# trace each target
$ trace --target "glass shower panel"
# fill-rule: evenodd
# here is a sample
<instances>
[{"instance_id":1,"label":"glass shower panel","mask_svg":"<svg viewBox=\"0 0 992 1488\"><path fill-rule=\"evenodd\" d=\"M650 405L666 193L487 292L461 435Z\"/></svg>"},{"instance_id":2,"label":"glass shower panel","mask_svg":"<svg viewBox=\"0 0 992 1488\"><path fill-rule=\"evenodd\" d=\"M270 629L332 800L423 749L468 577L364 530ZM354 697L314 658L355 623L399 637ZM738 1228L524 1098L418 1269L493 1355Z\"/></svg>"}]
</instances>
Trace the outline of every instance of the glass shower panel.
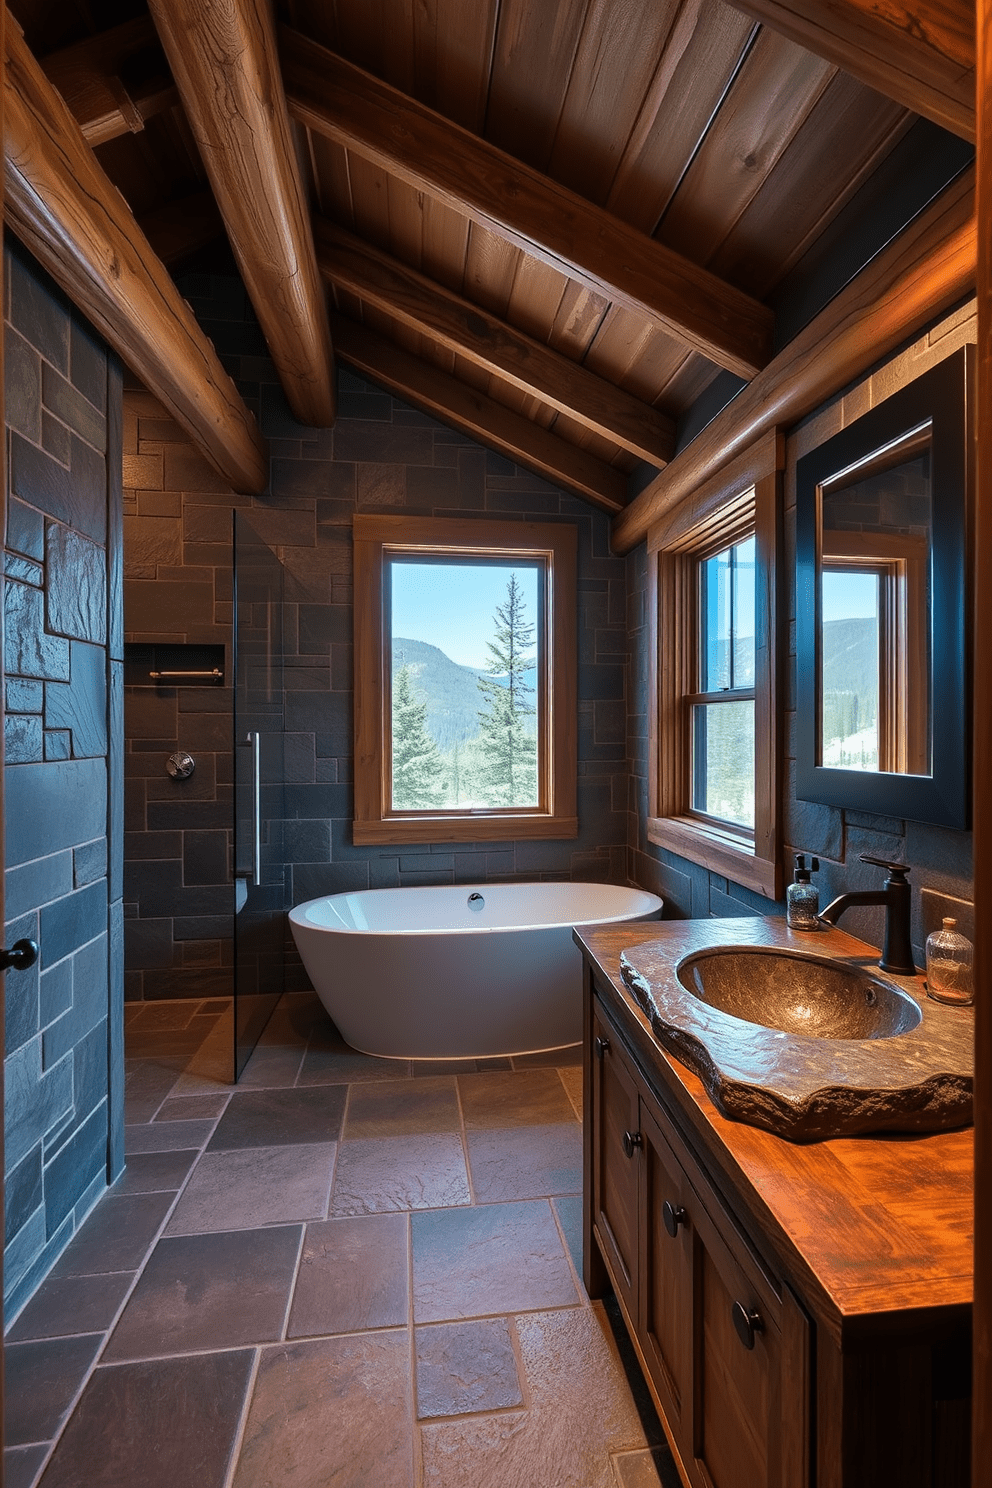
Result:
<instances>
[{"instance_id":1,"label":"glass shower panel","mask_svg":"<svg viewBox=\"0 0 992 1488\"><path fill-rule=\"evenodd\" d=\"M286 904L284 835L284 728L283 627L284 572L281 564L243 515L235 511L233 545L234 674L234 822L235 904L234 927L234 1079L238 1080L283 990Z\"/></svg>"}]
</instances>

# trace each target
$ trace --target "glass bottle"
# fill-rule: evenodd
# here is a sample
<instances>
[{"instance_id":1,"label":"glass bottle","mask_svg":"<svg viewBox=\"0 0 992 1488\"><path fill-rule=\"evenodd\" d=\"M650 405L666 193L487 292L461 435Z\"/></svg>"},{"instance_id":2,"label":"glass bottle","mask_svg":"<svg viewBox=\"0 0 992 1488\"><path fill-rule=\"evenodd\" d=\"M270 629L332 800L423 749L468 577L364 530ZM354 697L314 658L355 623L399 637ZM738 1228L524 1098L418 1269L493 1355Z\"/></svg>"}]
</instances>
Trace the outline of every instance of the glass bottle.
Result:
<instances>
[{"instance_id":1,"label":"glass bottle","mask_svg":"<svg viewBox=\"0 0 992 1488\"><path fill-rule=\"evenodd\" d=\"M795 854L794 880L787 888L787 925L794 930L815 930L820 928L818 917L819 901L818 887L811 881L811 872L818 871L819 863L817 857L812 857L807 870L805 854Z\"/></svg>"},{"instance_id":2,"label":"glass bottle","mask_svg":"<svg viewBox=\"0 0 992 1488\"><path fill-rule=\"evenodd\" d=\"M940 1002L961 1005L971 1004L974 999L973 970L973 947L970 941L955 930L956 920L951 917L944 917L941 930L930 933L926 943L926 971L928 996Z\"/></svg>"}]
</instances>

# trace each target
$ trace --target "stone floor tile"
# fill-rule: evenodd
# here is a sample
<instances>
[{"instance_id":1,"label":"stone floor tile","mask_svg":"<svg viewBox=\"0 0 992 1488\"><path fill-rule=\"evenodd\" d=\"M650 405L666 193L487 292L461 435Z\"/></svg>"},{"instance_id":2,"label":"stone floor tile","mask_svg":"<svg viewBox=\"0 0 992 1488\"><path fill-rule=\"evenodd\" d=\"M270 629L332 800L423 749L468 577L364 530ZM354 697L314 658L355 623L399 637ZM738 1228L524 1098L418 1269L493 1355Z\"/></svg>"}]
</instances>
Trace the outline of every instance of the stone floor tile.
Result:
<instances>
[{"instance_id":1,"label":"stone floor tile","mask_svg":"<svg viewBox=\"0 0 992 1488\"><path fill-rule=\"evenodd\" d=\"M252 1148L203 1154L179 1201L165 1233L171 1235L242 1229L325 1218L336 1149L335 1143Z\"/></svg>"},{"instance_id":2,"label":"stone floor tile","mask_svg":"<svg viewBox=\"0 0 992 1488\"><path fill-rule=\"evenodd\" d=\"M125 1126L125 1146L128 1157L134 1154L181 1150L202 1149L212 1133L216 1124L214 1119L185 1121L157 1119L153 1122Z\"/></svg>"},{"instance_id":3,"label":"stone floor tile","mask_svg":"<svg viewBox=\"0 0 992 1488\"><path fill-rule=\"evenodd\" d=\"M514 1070L542 1067L562 1067L577 1066L581 1069L583 1044L578 1043L564 1047L535 1053L512 1056L512 1066Z\"/></svg>"},{"instance_id":4,"label":"stone floor tile","mask_svg":"<svg viewBox=\"0 0 992 1488\"><path fill-rule=\"evenodd\" d=\"M414 1317L418 1323L577 1305L579 1298L548 1201L534 1200L412 1214Z\"/></svg>"},{"instance_id":5,"label":"stone floor tile","mask_svg":"<svg viewBox=\"0 0 992 1488\"><path fill-rule=\"evenodd\" d=\"M331 1216L367 1214L392 1210L441 1208L470 1203L471 1199L461 1138L453 1133L401 1136L384 1139L363 1139L341 1142L330 1206Z\"/></svg>"},{"instance_id":6,"label":"stone floor tile","mask_svg":"<svg viewBox=\"0 0 992 1488\"><path fill-rule=\"evenodd\" d=\"M6 1335L7 1343L30 1339L54 1338L67 1335L107 1331L134 1279L134 1271L110 1274L73 1277L49 1277L41 1284Z\"/></svg>"},{"instance_id":7,"label":"stone floor tile","mask_svg":"<svg viewBox=\"0 0 992 1488\"><path fill-rule=\"evenodd\" d=\"M582 1192L582 1129L573 1121L565 1124L470 1131L467 1138L472 1186L477 1202L484 1203L510 1199L534 1198Z\"/></svg>"},{"instance_id":8,"label":"stone floor tile","mask_svg":"<svg viewBox=\"0 0 992 1488\"><path fill-rule=\"evenodd\" d=\"M339 1137L348 1087L341 1085L308 1089L274 1089L237 1091L232 1095L208 1145L208 1152L256 1147L334 1142Z\"/></svg>"},{"instance_id":9,"label":"stone floor tile","mask_svg":"<svg viewBox=\"0 0 992 1488\"><path fill-rule=\"evenodd\" d=\"M575 1114L556 1069L551 1068L522 1071L489 1072L457 1077L466 1129L503 1128L575 1121Z\"/></svg>"},{"instance_id":10,"label":"stone floor tile","mask_svg":"<svg viewBox=\"0 0 992 1488\"><path fill-rule=\"evenodd\" d=\"M116 1195L123 1195L164 1191L177 1191L185 1181L194 1163L200 1155L198 1148L141 1153L128 1152L125 1171L113 1186L111 1192Z\"/></svg>"},{"instance_id":11,"label":"stone floor tile","mask_svg":"<svg viewBox=\"0 0 992 1488\"><path fill-rule=\"evenodd\" d=\"M425 1484L432 1488L506 1488L506 1484L553 1485L557 1488L616 1488L609 1454L644 1449L647 1444L607 1325L599 1309L585 1307L514 1318L529 1397L527 1412L468 1417L455 1421L424 1424L421 1429Z\"/></svg>"},{"instance_id":12,"label":"stone floor tile","mask_svg":"<svg viewBox=\"0 0 992 1488\"><path fill-rule=\"evenodd\" d=\"M254 1357L250 1349L101 1367L94 1371L42 1477L44 1488L167 1488L224 1488L232 1448L238 1428Z\"/></svg>"},{"instance_id":13,"label":"stone floor tile","mask_svg":"<svg viewBox=\"0 0 992 1488\"><path fill-rule=\"evenodd\" d=\"M4 1410L5 1444L11 1447L52 1440L104 1341L102 1332L65 1338L7 1344L4 1353Z\"/></svg>"},{"instance_id":14,"label":"stone floor tile","mask_svg":"<svg viewBox=\"0 0 992 1488\"><path fill-rule=\"evenodd\" d=\"M354 1334L333 1338L287 1344L263 1350L233 1488L259 1488L268 1484L288 1488L414 1488L413 1408L408 1334L405 1329L394 1333Z\"/></svg>"},{"instance_id":15,"label":"stone floor tile","mask_svg":"<svg viewBox=\"0 0 992 1488\"><path fill-rule=\"evenodd\" d=\"M259 1043L250 1057L238 1081L238 1089L292 1087L295 1083L301 1067L305 1051L305 1044L294 1045L263 1045Z\"/></svg>"},{"instance_id":16,"label":"stone floor tile","mask_svg":"<svg viewBox=\"0 0 992 1488\"><path fill-rule=\"evenodd\" d=\"M389 1082L371 1082L358 1086L350 1093L343 1131L344 1140L446 1132L461 1132L461 1119L454 1076L435 1076L414 1081L407 1079Z\"/></svg>"},{"instance_id":17,"label":"stone floor tile","mask_svg":"<svg viewBox=\"0 0 992 1488\"><path fill-rule=\"evenodd\" d=\"M504 1318L489 1318L418 1327L415 1331L417 1413L420 1419L520 1407L523 1401L508 1321Z\"/></svg>"},{"instance_id":18,"label":"stone floor tile","mask_svg":"<svg viewBox=\"0 0 992 1488\"><path fill-rule=\"evenodd\" d=\"M155 1117L156 1122L171 1121L187 1121L218 1118L222 1113L230 1097L224 1093L198 1095L167 1099L159 1109Z\"/></svg>"},{"instance_id":19,"label":"stone floor tile","mask_svg":"<svg viewBox=\"0 0 992 1488\"><path fill-rule=\"evenodd\" d=\"M131 1049L130 1035L140 1032L184 1030L201 1009L201 999L183 999L174 1001L146 1002L134 1008L128 1021L129 1039L129 1053Z\"/></svg>"},{"instance_id":20,"label":"stone floor tile","mask_svg":"<svg viewBox=\"0 0 992 1488\"><path fill-rule=\"evenodd\" d=\"M156 1245L108 1343L102 1363L263 1343L281 1338L302 1237L302 1225L163 1238Z\"/></svg>"},{"instance_id":21,"label":"stone floor tile","mask_svg":"<svg viewBox=\"0 0 992 1488\"><path fill-rule=\"evenodd\" d=\"M229 1090L233 1083L233 1014L229 1011L218 1018L177 1080L171 1093L174 1097L218 1092L218 1088Z\"/></svg>"},{"instance_id":22,"label":"stone floor tile","mask_svg":"<svg viewBox=\"0 0 992 1488\"><path fill-rule=\"evenodd\" d=\"M125 1071L125 1093L124 1097L125 1121L130 1124L150 1121L166 1098L170 1094L181 1076L184 1060L175 1060L171 1064L150 1059L132 1060L129 1055Z\"/></svg>"},{"instance_id":23,"label":"stone floor tile","mask_svg":"<svg viewBox=\"0 0 992 1488\"><path fill-rule=\"evenodd\" d=\"M578 1120L581 1122L583 1111L583 1072L581 1066L558 1069L559 1076L563 1083Z\"/></svg>"},{"instance_id":24,"label":"stone floor tile","mask_svg":"<svg viewBox=\"0 0 992 1488\"><path fill-rule=\"evenodd\" d=\"M583 1256L583 1231L582 1198L579 1194L568 1196L557 1196L552 1200L552 1205L565 1238L566 1245L578 1275L582 1276Z\"/></svg>"},{"instance_id":25,"label":"stone floor tile","mask_svg":"<svg viewBox=\"0 0 992 1488\"><path fill-rule=\"evenodd\" d=\"M386 1060L363 1054L354 1050L337 1037L326 1041L312 1042L306 1052L297 1080L297 1087L382 1080L389 1081L410 1077L410 1065L408 1061Z\"/></svg>"},{"instance_id":26,"label":"stone floor tile","mask_svg":"<svg viewBox=\"0 0 992 1488\"><path fill-rule=\"evenodd\" d=\"M3 1456L3 1480L4 1488L32 1488L37 1476L38 1470L48 1451L48 1444L36 1446L5 1449Z\"/></svg>"},{"instance_id":27,"label":"stone floor tile","mask_svg":"<svg viewBox=\"0 0 992 1488\"><path fill-rule=\"evenodd\" d=\"M142 1263L175 1198L173 1192L133 1195L105 1194L49 1274L56 1277L86 1275L137 1270Z\"/></svg>"},{"instance_id":28,"label":"stone floor tile","mask_svg":"<svg viewBox=\"0 0 992 1488\"><path fill-rule=\"evenodd\" d=\"M620 1488L682 1488L682 1483L670 1452L665 1447L656 1449L621 1454L614 1457L613 1464Z\"/></svg>"},{"instance_id":29,"label":"stone floor tile","mask_svg":"<svg viewBox=\"0 0 992 1488\"><path fill-rule=\"evenodd\" d=\"M406 1325L409 1305L409 1255L408 1222L404 1214L382 1213L307 1224L287 1333L290 1338L363 1331Z\"/></svg>"}]
</instances>

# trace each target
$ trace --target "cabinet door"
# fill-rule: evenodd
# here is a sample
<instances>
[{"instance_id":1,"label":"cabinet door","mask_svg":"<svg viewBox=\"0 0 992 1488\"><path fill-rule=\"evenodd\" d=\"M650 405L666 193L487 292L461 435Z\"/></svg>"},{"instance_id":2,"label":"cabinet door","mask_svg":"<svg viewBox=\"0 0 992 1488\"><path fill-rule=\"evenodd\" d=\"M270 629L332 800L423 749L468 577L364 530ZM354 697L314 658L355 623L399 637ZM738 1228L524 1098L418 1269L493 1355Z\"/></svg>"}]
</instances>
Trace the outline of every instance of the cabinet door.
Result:
<instances>
[{"instance_id":1,"label":"cabinet door","mask_svg":"<svg viewBox=\"0 0 992 1488\"><path fill-rule=\"evenodd\" d=\"M778 1296L726 1213L708 1208L697 1196L690 1199L694 1238L693 1332L694 1386L692 1409L692 1453L698 1481L707 1488L802 1488L808 1481L806 1423L808 1416L808 1338L805 1317L788 1295Z\"/></svg>"},{"instance_id":2,"label":"cabinet door","mask_svg":"<svg viewBox=\"0 0 992 1488\"><path fill-rule=\"evenodd\" d=\"M692 1194L686 1176L660 1126L642 1100L640 1122L644 1143L641 1157L642 1191L640 1256L642 1265L638 1325L644 1360L670 1428L676 1438L683 1458L691 1456L689 1426L692 1393L693 1259Z\"/></svg>"},{"instance_id":3,"label":"cabinet door","mask_svg":"<svg viewBox=\"0 0 992 1488\"><path fill-rule=\"evenodd\" d=\"M615 1287L630 1319L636 1319L635 1280L637 1269L638 1158L639 1149L637 1077L610 1026L594 1014L592 1022L592 1077L595 1150L593 1185L594 1223L600 1246L609 1267Z\"/></svg>"}]
</instances>

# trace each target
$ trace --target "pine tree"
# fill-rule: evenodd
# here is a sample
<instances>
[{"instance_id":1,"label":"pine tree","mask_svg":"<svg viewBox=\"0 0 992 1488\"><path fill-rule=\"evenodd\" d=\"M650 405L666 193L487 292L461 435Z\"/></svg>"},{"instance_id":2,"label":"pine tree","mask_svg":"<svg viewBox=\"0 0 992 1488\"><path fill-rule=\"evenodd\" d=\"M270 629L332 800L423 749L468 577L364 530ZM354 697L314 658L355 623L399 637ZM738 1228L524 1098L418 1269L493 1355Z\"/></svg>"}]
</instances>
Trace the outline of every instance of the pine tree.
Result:
<instances>
[{"instance_id":1,"label":"pine tree","mask_svg":"<svg viewBox=\"0 0 992 1488\"><path fill-rule=\"evenodd\" d=\"M426 728L427 703L418 701L413 691L409 666L404 665L394 674L392 694L392 804L394 809L423 809L445 805L447 786L445 767L436 745Z\"/></svg>"},{"instance_id":2,"label":"pine tree","mask_svg":"<svg viewBox=\"0 0 992 1488\"><path fill-rule=\"evenodd\" d=\"M487 670L490 675L477 683L489 708L480 712L479 752L482 764L481 781L487 804L494 806L537 805L537 763L536 736L524 726L526 719L534 716L535 710L527 698L535 690L524 681L526 672L535 666L535 658L530 652L535 626L525 618L525 601L514 572L507 586L506 604L497 607L494 618L495 639L487 644L491 659Z\"/></svg>"}]
</instances>

